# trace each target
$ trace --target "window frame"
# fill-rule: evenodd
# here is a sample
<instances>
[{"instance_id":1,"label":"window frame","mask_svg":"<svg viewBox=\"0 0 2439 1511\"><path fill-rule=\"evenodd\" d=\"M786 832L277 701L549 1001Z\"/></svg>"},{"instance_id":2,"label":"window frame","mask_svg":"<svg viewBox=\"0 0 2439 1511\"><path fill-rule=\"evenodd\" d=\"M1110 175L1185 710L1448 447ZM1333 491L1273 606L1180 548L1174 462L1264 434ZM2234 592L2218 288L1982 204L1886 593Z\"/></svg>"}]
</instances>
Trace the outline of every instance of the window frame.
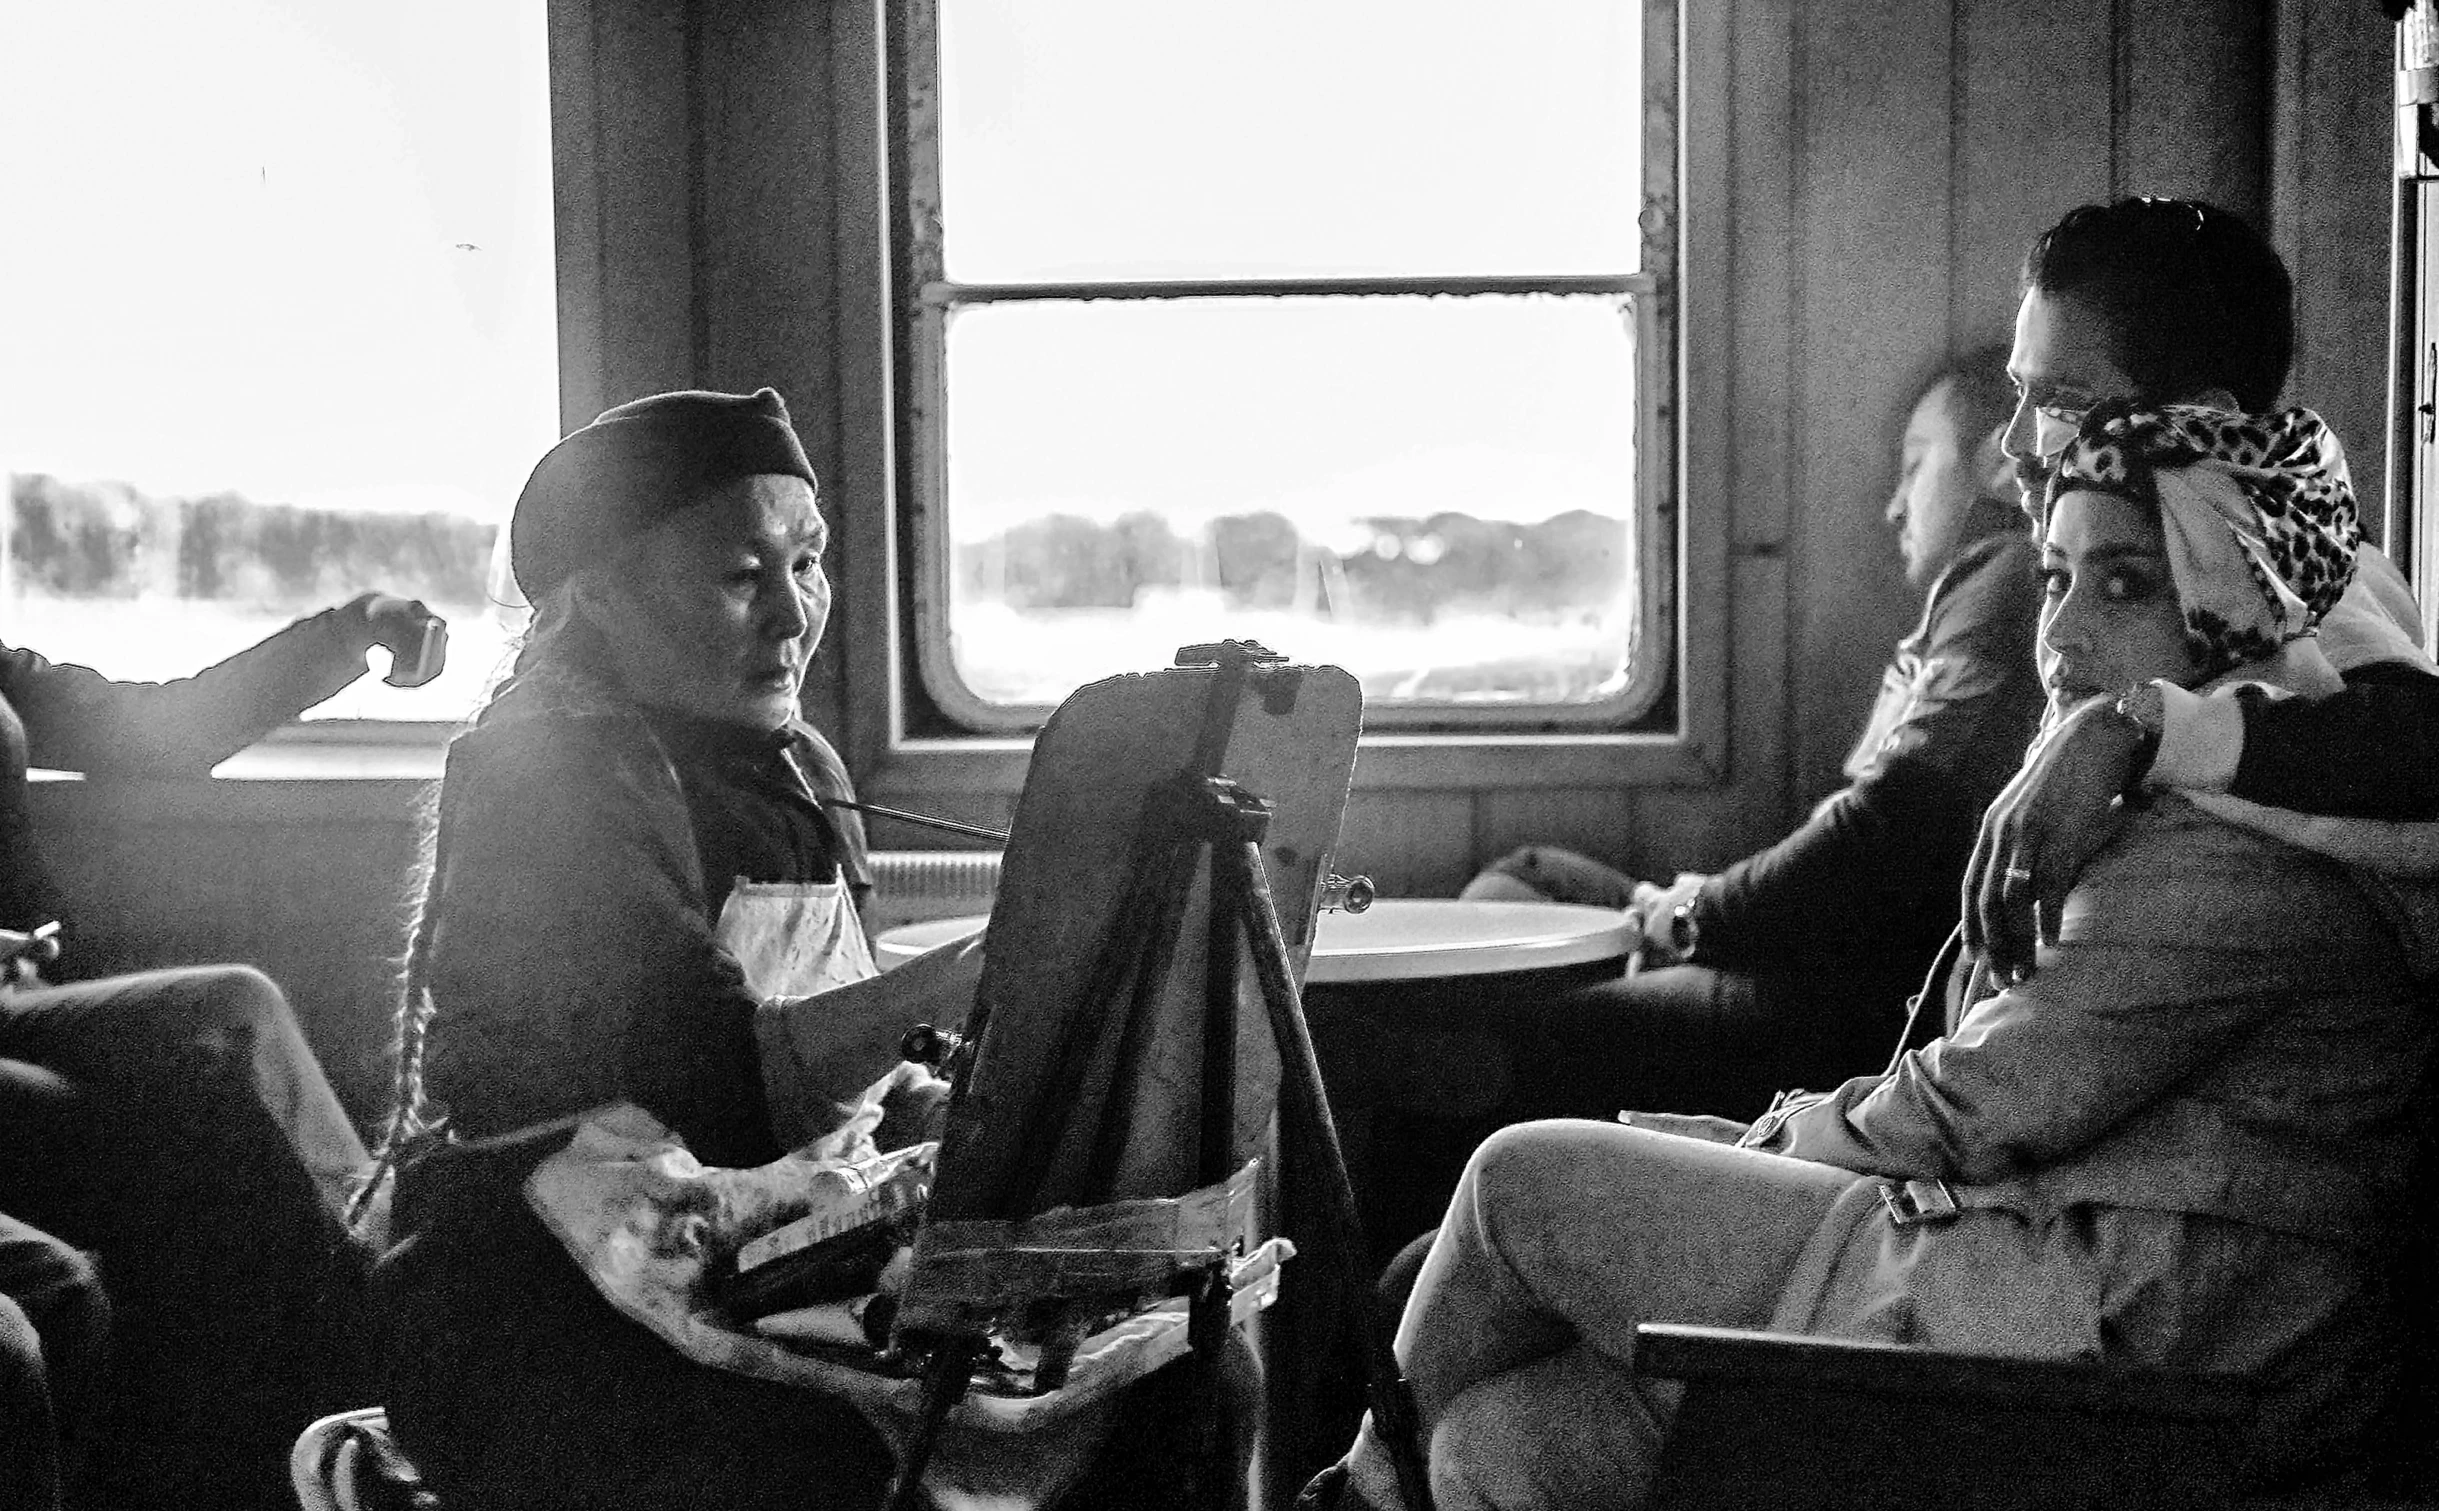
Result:
<instances>
[{"instance_id":1,"label":"window frame","mask_svg":"<svg viewBox=\"0 0 2439 1511\"><path fill-rule=\"evenodd\" d=\"M1729 21L1722 8L1695 0L1646 0L1647 121L1653 162L1675 162L1674 176L1646 174L1646 273L1591 280L1612 286L1650 277L1655 295L1642 300L1660 334L1645 367L1668 381L1643 384L1644 429L1638 437L1647 631L1660 653L1644 660L1657 699L1642 716L1576 723L1504 708L1373 721L1361 742L1360 787L1566 787L1597 783L1715 785L1725 774L1727 515L1724 421L1728 184ZM890 612L849 616L848 748L871 790L897 793L1006 792L1020 785L1029 732L963 723L924 686L924 657L944 655L946 638L921 635L944 611L950 558L932 547L940 522L924 505L944 466L938 386L944 301L938 276L937 168L905 126L937 104L927 25L937 0L875 0L837 13L832 99L839 135L840 491L854 499L843 560L853 603L887 603ZM1365 291L1446 283L1455 291L1543 290L1565 279L1329 280ZM1100 285L978 286L987 298L1042 297ZM1137 287L1161 294L1199 286L1167 280ZM1300 292L1326 281L1293 281Z\"/></svg>"}]
</instances>

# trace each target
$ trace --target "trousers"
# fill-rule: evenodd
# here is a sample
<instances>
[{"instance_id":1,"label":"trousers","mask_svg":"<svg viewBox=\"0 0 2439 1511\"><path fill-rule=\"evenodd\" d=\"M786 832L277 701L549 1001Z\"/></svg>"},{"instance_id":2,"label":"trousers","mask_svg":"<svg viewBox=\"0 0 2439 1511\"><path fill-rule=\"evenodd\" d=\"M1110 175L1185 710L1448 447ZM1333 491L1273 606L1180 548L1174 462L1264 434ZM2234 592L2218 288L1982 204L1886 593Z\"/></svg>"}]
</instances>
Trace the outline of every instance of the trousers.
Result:
<instances>
[{"instance_id":1,"label":"trousers","mask_svg":"<svg viewBox=\"0 0 2439 1511\"><path fill-rule=\"evenodd\" d=\"M534 1165L567 1140L563 1129L507 1139L494 1148L447 1147L409 1165L400 1176L397 1211L405 1238L382 1259L377 1282L384 1320L386 1374L381 1393L401 1445L450 1511L681 1511L716 1505L726 1511L862 1510L882 1503L894 1463L879 1433L845 1400L696 1364L605 1301L523 1199L521 1184Z\"/></svg>"},{"instance_id":2,"label":"trousers","mask_svg":"<svg viewBox=\"0 0 2439 1511\"><path fill-rule=\"evenodd\" d=\"M349 1392L329 1366L360 1315L367 1256L346 1234L339 1208L368 1163L364 1149L275 984L249 968L216 966L142 973L0 995L0 1209L96 1257L110 1303L111 1341L99 1436L72 1490L70 1503L121 1508L253 1507L283 1493L286 1449L303 1425Z\"/></svg>"},{"instance_id":3,"label":"trousers","mask_svg":"<svg viewBox=\"0 0 2439 1511\"><path fill-rule=\"evenodd\" d=\"M65 1483L75 1472L95 1426L109 1323L109 1305L92 1259L62 1241L14 1219L0 1215L0 1505L46 1511L59 1507Z\"/></svg>"},{"instance_id":4,"label":"trousers","mask_svg":"<svg viewBox=\"0 0 2439 1511\"><path fill-rule=\"evenodd\" d=\"M1643 1502L1678 1394L1674 1384L1638 1379L1633 1370L1633 1328L1645 1321L1767 1326L1805 1245L1838 1196L1858 1179L1849 1171L1621 1126L1571 1120L1511 1125L1484 1142L1466 1168L1399 1325L1395 1349L1414 1391L1438 1511L1624 1511ZM1350 1466L1364 1499L1385 1508L1397 1504L1386 1447L1367 1427Z\"/></svg>"}]
</instances>

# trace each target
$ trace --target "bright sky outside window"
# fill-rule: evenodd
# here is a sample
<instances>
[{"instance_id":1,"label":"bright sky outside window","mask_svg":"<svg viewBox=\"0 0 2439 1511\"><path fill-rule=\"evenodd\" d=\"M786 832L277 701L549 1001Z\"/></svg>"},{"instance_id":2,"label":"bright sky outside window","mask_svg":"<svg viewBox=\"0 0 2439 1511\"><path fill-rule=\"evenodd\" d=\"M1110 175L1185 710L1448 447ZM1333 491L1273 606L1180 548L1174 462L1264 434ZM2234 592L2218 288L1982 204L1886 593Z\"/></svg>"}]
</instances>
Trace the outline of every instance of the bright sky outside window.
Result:
<instances>
[{"instance_id":1,"label":"bright sky outside window","mask_svg":"<svg viewBox=\"0 0 2439 1511\"><path fill-rule=\"evenodd\" d=\"M1615 711L1648 627L1637 555L1652 516L1642 444L1667 375L1658 263L1645 255L1646 61L1637 6L1538 0L1492 9L1437 0L1258 0L1217 11L1106 0L941 0L912 6L900 46L906 67L928 67L935 19L938 85L909 124L918 384L940 394L915 406L914 483L934 579L918 634L933 695L969 719L1046 705L1091 677L1160 663L1179 643L1236 634L1357 671L1374 708Z\"/></svg>"},{"instance_id":2,"label":"bright sky outside window","mask_svg":"<svg viewBox=\"0 0 2439 1511\"><path fill-rule=\"evenodd\" d=\"M492 543L529 465L558 435L544 14L539 0L424 0L406 7L323 0L81 0L0 11L0 54L13 65L0 99L0 196L11 226L0 255L0 459L12 504L0 579L0 639L127 678L183 676L310 611L375 587L422 597L451 618L451 671L434 686L406 694L369 679L316 714L453 721L469 710L514 624L486 600Z\"/></svg>"}]
</instances>

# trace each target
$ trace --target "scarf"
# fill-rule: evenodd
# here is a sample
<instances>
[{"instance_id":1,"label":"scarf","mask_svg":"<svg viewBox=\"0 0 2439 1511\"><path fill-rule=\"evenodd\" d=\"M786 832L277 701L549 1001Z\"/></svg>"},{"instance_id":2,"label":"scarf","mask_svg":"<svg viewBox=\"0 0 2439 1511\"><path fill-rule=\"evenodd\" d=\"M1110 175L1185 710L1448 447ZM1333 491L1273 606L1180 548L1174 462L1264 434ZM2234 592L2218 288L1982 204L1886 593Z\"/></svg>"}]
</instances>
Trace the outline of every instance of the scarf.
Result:
<instances>
[{"instance_id":1,"label":"scarf","mask_svg":"<svg viewBox=\"0 0 2439 1511\"><path fill-rule=\"evenodd\" d=\"M2352 581L2360 539L2359 515L2343 453L2333 431L2311 410L2296 408L2259 416L2195 405L2140 407L2119 400L2093 409L2056 462L2045 498L2044 515L2064 493L2085 489L2122 495L2157 509L2185 627L2209 676L2275 656L2282 646L2312 632Z\"/></svg>"}]
</instances>

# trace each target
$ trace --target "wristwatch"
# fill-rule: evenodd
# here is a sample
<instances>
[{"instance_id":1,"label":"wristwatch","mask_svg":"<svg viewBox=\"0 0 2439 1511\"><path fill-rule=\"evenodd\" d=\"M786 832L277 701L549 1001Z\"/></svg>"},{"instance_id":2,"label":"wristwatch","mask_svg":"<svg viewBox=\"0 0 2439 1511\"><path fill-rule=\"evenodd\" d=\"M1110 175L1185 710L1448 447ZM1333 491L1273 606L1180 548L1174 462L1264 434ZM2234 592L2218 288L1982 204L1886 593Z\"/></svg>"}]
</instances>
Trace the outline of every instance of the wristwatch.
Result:
<instances>
[{"instance_id":1,"label":"wristwatch","mask_svg":"<svg viewBox=\"0 0 2439 1511\"><path fill-rule=\"evenodd\" d=\"M2137 739L2137 758L2128 783L2128 791L2139 789L2158 752L2165 729L2165 697L2156 680L2134 683L2111 702L2110 713L2132 730Z\"/></svg>"},{"instance_id":2,"label":"wristwatch","mask_svg":"<svg viewBox=\"0 0 2439 1511\"><path fill-rule=\"evenodd\" d=\"M1691 901L1674 905L1668 918L1667 941L1674 959L1682 961L1691 957L1699 942L1699 926Z\"/></svg>"}]
</instances>

